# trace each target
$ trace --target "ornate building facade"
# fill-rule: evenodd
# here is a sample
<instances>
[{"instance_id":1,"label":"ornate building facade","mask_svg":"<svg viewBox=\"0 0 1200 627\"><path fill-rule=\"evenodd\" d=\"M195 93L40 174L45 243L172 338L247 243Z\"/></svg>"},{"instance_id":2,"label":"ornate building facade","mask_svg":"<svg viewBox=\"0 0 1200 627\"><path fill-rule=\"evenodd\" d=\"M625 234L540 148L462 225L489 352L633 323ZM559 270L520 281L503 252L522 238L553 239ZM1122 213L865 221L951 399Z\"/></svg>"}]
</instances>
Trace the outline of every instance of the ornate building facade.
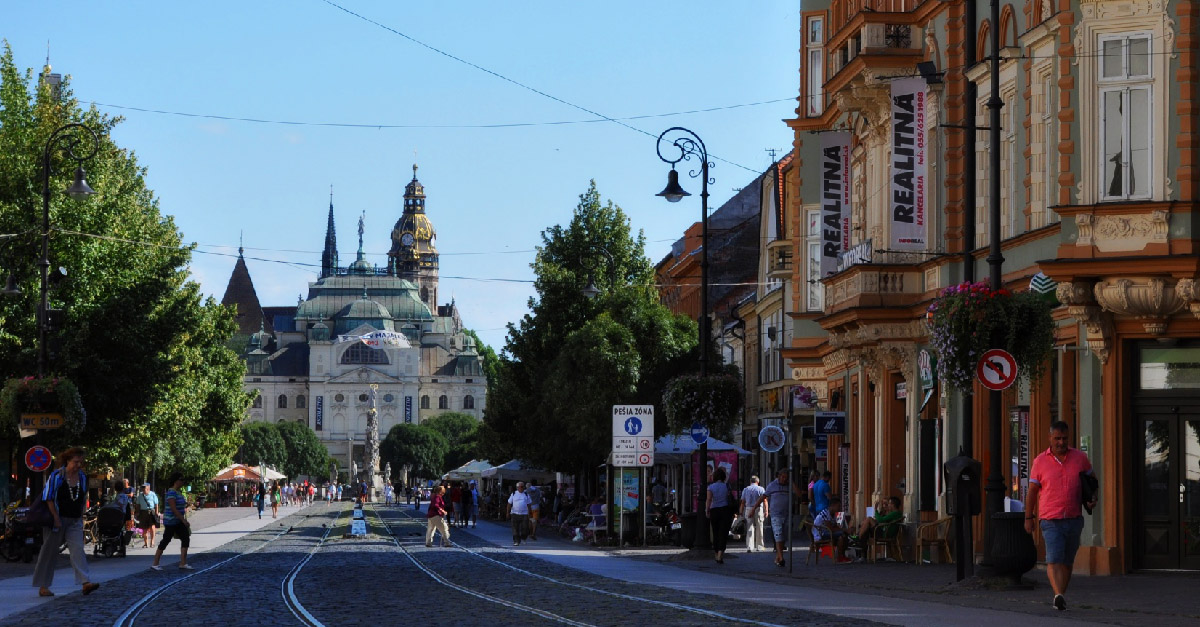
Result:
<instances>
[{"instance_id":1,"label":"ornate building facade","mask_svg":"<svg viewBox=\"0 0 1200 627\"><path fill-rule=\"evenodd\" d=\"M438 305L438 257L435 231L425 211L425 192L413 168L413 178L404 191L404 210L391 232L391 246L386 267L377 267L366 261L363 251L364 224L360 218L357 259L347 267L339 267L331 199L320 277L309 285L307 297L291 307L260 307L243 257L238 258L222 304L235 305L248 369L244 389L256 393L247 421L300 422L310 426L344 470L354 461L363 464L370 385L378 385L377 404L381 440L395 424L416 423L449 411L466 413L481 419L486 402L487 383L473 337L466 334L455 303Z\"/></svg>"}]
</instances>

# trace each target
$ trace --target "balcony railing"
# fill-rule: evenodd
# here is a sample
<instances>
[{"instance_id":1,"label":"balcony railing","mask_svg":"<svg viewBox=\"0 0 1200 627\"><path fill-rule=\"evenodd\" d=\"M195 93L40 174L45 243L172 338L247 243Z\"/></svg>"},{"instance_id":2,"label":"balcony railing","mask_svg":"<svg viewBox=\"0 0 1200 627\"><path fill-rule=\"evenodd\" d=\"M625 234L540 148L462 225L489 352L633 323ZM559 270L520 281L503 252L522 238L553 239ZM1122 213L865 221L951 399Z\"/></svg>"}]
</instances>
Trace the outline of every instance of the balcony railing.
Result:
<instances>
[{"instance_id":1,"label":"balcony railing","mask_svg":"<svg viewBox=\"0 0 1200 627\"><path fill-rule=\"evenodd\" d=\"M919 27L913 24L913 17L909 14L926 0L843 0L833 2L831 9L831 35L828 48L829 66L828 76L832 78L861 55L920 55L923 33Z\"/></svg>"},{"instance_id":2,"label":"balcony railing","mask_svg":"<svg viewBox=\"0 0 1200 627\"><path fill-rule=\"evenodd\" d=\"M906 305L920 297L925 291L923 271L912 265L883 265L870 264L854 266L826 281L826 314L857 307L885 307Z\"/></svg>"},{"instance_id":3,"label":"balcony railing","mask_svg":"<svg viewBox=\"0 0 1200 627\"><path fill-rule=\"evenodd\" d=\"M767 244L768 266L768 277L774 279L787 279L792 276L793 262L793 243L789 240L775 240Z\"/></svg>"}]
</instances>

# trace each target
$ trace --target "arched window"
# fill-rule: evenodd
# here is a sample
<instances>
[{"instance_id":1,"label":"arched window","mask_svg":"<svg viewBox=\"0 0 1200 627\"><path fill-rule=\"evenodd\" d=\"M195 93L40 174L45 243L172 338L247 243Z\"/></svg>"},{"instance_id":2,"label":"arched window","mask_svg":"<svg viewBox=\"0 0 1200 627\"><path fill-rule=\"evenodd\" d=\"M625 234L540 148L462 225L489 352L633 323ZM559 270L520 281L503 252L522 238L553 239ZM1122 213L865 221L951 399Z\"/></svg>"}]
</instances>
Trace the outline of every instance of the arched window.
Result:
<instances>
[{"instance_id":1,"label":"arched window","mask_svg":"<svg viewBox=\"0 0 1200 627\"><path fill-rule=\"evenodd\" d=\"M463 402L463 409L474 409L474 399L472 395L465 395Z\"/></svg>"},{"instance_id":2,"label":"arched window","mask_svg":"<svg viewBox=\"0 0 1200 627\"><path fill-rule=\"evenodd\" d=\"M281 409L285 409L288 407L287 396L283 394L280 394L277 399L277 408Z\"/></svg>"},{"instance_id":3,"label":"arched window","mask_svg":"<svg viewBox=\"0 0 1200 627\"><path fill-rule=\"evenodd\" d=\"M306 397L303 395L298 395L296 398L296 408L306 408Z\"/></svg>"},{"instance_id":4,"label":"arched window","mask_svg":"<svg viewBox=\"0 0 1200 627\"><path fill-rule=\"evenodd\" d=\"M263 403L261 393L255 396L252 407L257 409L261 409L263 407Z\"/></svg>"},{"instance_id":5,"label":"arched window","mask_svg":"<svg viewBox=\"0 0 1200 627\"><path fill-rule=\"evenodd\" d=\"M448 409L448 397L445 395L440 395L438 403L438 409Z\"/></svg>"},{"instance_id":6,"label":"arched window","mask_svg":"<svg viewBox=\"0 0 1200 627\"><path fill-rule=\"evenodd\" d=\"M342 353L340 364L390 364L389 360L385 351L381 349L374 349L360 342L356 342Z\"/></svg>"},{"instance_id":7,"label":"arched window","mask_svg":"<svg viewBox=\"0 0 1200 627\"><path fill-rule=\"evenodd\" d=\"M430 409L430 397L427 395L422 395L420 402L420 409Z\"/></svg>"}]
</instances>

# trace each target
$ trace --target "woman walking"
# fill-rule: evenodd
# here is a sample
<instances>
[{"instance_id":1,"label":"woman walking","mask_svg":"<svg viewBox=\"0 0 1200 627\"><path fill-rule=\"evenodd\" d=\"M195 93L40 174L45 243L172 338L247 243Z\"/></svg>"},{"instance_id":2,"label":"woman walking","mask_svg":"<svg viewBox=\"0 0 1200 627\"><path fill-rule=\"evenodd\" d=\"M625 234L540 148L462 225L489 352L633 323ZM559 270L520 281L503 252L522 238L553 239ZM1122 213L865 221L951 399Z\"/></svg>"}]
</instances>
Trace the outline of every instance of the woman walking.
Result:
<instances>
[{"instance_id":1,"label":"woman walking","mask_svg":"<svg viewBox=\"0 0 1200 627\"><path fill-rule=\"evenodd\" d=\"M255 500L259 519L262 519L265 507L265 502L267 499L267 493L265 483L259 482Z\"/></svg>"},{"instance_id":2,"label":"woman walking","mask_svg":"<svg viewBox=\"0 0 1200 627\"><path fill-rule=\"evenodd\" d=\"M159 562L166 547L174 537L179 539L181 547L179 569L184 570L194 570L193 566L187 565L187 554L190 543L190 523L186 520L187 502L182 490L183 483L182 474L177 472L171 475L169 482L171 486L164 499L164 534L160 544L155 553L153 562L150 568L157 571L161 570Z\"/></svg>"},{"instance_id":3,"label":"woman walking","mask_svg":"<svg viewBox=\"0 0 1200 627\"><path fill-rule=\"evenodd\" d=\"M159 514L159 503L157 495L151 488L151 483L144 483L142 492L136 497L135 502L138 511L137 520L137 527L143 531L143 548L155 548L155 537Z\"/></svg>"},{"instance_id":4,"label":"woman walking","mask_svg":"<svg viewBox=\"0 0 1200 627\"><path fill-rule=\"evenodd\" d=\"M717 563L724 564L723 558L726 547L734 510L728 486L725 482L727 475L724 468L718 467L713 473L713 482L707 487L706 513L710 521L712 533L712 542Z\"/></svg>"},{"instance_id":5,"label":"woman walking","mask_svg":"<svg viewBox=\"0 0 1200 627\"><path fill-rule=\"evenodd\" d=\"M449 546L449 530L447 522L447 512L443 495L445 491L444 486L440 485L435 488L427 510L427 529L425 537L425 547L432 547L435 531L441 532L441 547Z\"/></svg>"},{"instance_id":6,"label":"woman walking","mask_svg":"<svg viewBox=\"0 0 1200 627\"><path fill-rule=\"evenodd\" d=\"M278 511L280 502L282 497L281 492L281 487L277 484L273 484L272 487L270 496L271 500L272 514L272 518L277 518Z\"/></svg>"},{"instance_id":7,"label":"woman walking","mask_svg":"<svg viewBox=\"0 0 1200 627\"><path fill-rule=\"evenodd\" d=\"M87 595L99 588L99 584L90 582L90 576L84 545L82 517L87 494L87 480L83 469L84 449L72 447L59 454L60 467L52 472L43 488L42 497L53 518L52 527L43 527L43 542L33 576L33 586L38 587L40 596L46 597L55 595L49 588L53 581L55 565L60 548L64 541L68 546L76 584L81 585L83 594Z\"/></svg>"}]
</instances>

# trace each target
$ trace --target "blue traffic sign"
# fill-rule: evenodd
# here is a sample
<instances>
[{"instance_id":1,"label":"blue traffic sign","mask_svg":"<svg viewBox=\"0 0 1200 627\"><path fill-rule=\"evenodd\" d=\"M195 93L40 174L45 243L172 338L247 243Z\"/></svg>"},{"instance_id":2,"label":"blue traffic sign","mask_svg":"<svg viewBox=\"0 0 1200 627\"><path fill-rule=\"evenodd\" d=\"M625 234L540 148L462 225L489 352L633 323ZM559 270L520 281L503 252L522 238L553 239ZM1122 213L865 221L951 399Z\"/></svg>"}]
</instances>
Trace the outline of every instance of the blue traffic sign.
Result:
<instances>
[{"instance_id":1,"label":"blue traffic sign","mask_svg":"<svg viewBox=\"0 0 1200 627\"><path fill-rule=\"evenodd\" d=\"M698 444L702 444L707 441L709 434L709 430L699 422L693 422L690 433L693 440Z\"/></svg>"},{"instance_id":2,"label":"blue traffic sign","mask_svg":"<svg viewBox=\"0 0 1200 627\"><path fill-rule=\"evenodd\" d=\"M638 417L629 417L624 423L624 430L628 435L635 436L641 432L643 428L643 423Z\"/></svg>"}]
</instances>

